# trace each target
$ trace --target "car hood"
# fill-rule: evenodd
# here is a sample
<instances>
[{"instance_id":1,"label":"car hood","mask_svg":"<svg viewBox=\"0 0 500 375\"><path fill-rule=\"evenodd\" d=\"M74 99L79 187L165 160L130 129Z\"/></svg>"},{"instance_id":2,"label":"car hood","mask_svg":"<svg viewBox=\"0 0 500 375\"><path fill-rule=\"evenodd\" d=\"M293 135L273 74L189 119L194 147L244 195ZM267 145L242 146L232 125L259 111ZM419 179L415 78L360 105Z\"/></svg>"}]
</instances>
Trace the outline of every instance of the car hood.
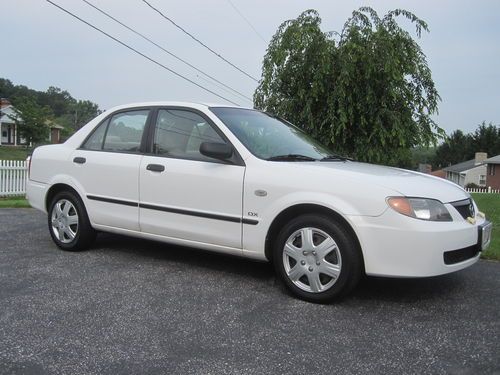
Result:
<instances>
[{"instance_id":1,"label":"car hood","mask_svg":"<svg viewBox=\"0 0 500 375\"><path fill-rule=\"evenodd\" d=\"M320 162L314 163L314 166L322 170L326 169L338 176L358 181L364 185L374 184L388 189L393 191L397 194L410 197L420 197L436 199L444 203L461 200L469 197L468 193L464 191L461 187L451 182L441 178L417 172L396 168L365 163L348 161L344 162ZM300 163L305 166L308 163Z\"/></svg>"}]
</instances>

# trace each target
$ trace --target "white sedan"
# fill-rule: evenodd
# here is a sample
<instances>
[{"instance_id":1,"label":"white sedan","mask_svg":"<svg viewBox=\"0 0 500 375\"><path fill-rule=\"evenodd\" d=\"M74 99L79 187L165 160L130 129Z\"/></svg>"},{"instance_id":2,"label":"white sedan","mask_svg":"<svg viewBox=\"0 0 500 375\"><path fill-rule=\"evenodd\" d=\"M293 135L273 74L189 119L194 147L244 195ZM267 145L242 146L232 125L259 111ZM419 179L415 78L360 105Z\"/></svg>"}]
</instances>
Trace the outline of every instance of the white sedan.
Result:
<instances>
[{"instance_id":1,"label":"white sedan","mask_svg":"<svg viewBox=\"0 0 500 375\"><path fill-rule=\"evenodd\" d=\"M426 277L457 271L475 263L490 241L491 225L478 210L470 195L457 185L435 177L400 169L355 162L334 154L296 127L281 119L253 109L188 103L155 102L120 106L101 114L82 128L63 144L37 147L31 158L27 195L32 206L48 213L49 232L57 246L65 250L79 250L87 248L95 238L97 231L111 232L193 247L272 262L285 285L298 297L315 302L329 301L351 291L363 274L394 277Z\"/></svg>"}]
</instances>

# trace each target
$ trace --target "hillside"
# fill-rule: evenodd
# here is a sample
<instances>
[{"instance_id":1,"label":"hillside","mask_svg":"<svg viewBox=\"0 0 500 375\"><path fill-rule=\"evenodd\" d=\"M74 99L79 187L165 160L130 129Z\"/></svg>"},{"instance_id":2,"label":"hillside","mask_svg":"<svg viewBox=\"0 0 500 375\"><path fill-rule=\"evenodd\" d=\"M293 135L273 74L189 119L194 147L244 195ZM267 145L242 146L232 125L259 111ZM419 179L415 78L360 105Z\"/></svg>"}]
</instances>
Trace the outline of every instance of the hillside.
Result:
<instances>
[{"instance_id":1,"label":"hillside","mask_svg":"<svg viewBox=\"0 0 500 375\"><path fill-rule=\"evenodd\" d=\"M15 107L26 101L34 101L38 106L48 108L49 118L58 124L64 126L66 135L69 135L82 126L101 112L97 104L89 100L82 100L74 98L68 91L55 87L50 87L45 91L38 91L23 85L15 85L8 79L0 78L0 98L8 99Z\"/></svg>"}]
</instances>

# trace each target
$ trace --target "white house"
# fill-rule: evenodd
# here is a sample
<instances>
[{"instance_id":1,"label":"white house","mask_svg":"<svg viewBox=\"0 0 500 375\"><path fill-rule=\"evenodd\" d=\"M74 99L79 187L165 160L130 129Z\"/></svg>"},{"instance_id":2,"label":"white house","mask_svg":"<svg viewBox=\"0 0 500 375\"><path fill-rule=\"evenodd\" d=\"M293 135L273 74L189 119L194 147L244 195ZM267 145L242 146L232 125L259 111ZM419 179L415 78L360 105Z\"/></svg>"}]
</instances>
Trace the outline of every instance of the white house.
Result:
<instances>
[{"instance_id":1,"label":"white house","mask_svg":"<svg viewBox=\"0 0 500 375\"><path fill-rule=\"evenodd\" d=\"M474 159L473 159L444 168L443 169L446 173L446 179L447 179L463 187L473 183L474 184L481 187L486 187L486 182L487 166L483 163L487 158L487 153L477 152Z\"/></svg>"},{"instance_id":2,"label":"white house","mask_svg":"<svg viewBox=\"0 0 500 375\"><path fill-rule=\"evenodd\" d=\"M11 146L26 145L26 140L20 137L16 124L15 119L22 121L16 112L15 109L7 99L1 98L0 101L0 146L5 145ZM60 143L60 133L63 127L48 121L49 132L47 140L51 143Z\"/></svg>"},{"instance_id":3,"label":"white house","mask_svg":"<svg viewBox=\"0 0 500 375\"><path fill-rule=\"evenodd\" d=\"M0 108L0 145L17 145L26 144L25 140L20 138L17 132L15 121L10 117L18 118L15 111L13 106L9 104L4 106L4 100L2 100L2 104Z\"/></svg>"}]
</instances>

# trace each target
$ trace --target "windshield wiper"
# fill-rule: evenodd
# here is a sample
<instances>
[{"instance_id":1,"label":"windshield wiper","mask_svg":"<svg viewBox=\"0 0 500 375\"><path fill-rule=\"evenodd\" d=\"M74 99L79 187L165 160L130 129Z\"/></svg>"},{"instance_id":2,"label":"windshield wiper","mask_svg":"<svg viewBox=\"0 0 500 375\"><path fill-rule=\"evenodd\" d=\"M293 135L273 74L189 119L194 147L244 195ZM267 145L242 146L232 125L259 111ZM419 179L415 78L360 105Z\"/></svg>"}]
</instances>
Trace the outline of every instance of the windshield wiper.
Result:
<instances>
[{"instance_id":1,"label":"windshield wiper","mask_svg":"<svg viewBox=\"0 0 500 375\"><path fill-rule=\"evenodd\" d=\"M278 155L267 158L266 160L271 161L317 161L317 159L308 156L297 154L287 154L285 155Z\"/></svg>"},{"instance_id":2,"label":"windshield wiper","mask_svg":"<svg viewBox=\"0 0 500 375\"><path fill-rule=\"evenodd\" d=\"M340 161L353 160L349 158L334 154L331 154L321 159L320 161Z\"/></svg>"}]
</instances>

